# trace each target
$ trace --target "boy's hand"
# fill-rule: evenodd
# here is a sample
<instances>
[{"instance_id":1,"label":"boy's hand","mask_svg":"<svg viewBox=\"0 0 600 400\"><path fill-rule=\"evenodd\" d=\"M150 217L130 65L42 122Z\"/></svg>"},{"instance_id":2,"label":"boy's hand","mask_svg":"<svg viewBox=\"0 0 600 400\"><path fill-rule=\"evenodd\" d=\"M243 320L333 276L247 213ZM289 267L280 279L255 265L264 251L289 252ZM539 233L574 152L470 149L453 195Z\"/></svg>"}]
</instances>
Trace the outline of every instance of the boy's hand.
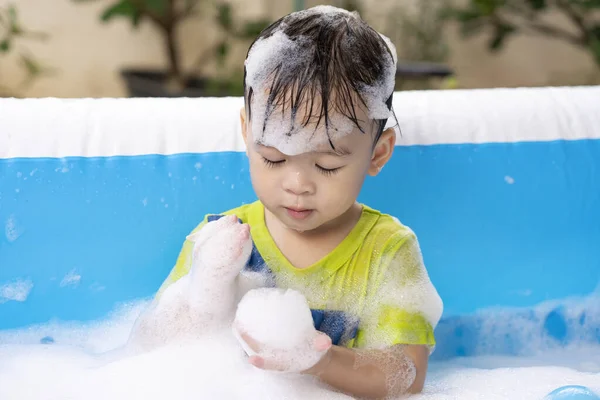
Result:
<instances>
[{"instance_id":1,"label":"boy's hand","mask_svg":"<svg viewBox=\"0 0 600 400\"><path fill-rule=\"evenodd\" d=\"M329 362L329 351L332 346L331 339L325 334L315 330L315 334L313 338L307 339L306 346L297 347L290 349L275 349L270 347L266 344L260 343L245 332L238 330L239 336L255 354L249 357L249 362L256 367L265 370L283 372L298 372L305 373L315 371L319 369Z\"/></svg>"}]
</instances>

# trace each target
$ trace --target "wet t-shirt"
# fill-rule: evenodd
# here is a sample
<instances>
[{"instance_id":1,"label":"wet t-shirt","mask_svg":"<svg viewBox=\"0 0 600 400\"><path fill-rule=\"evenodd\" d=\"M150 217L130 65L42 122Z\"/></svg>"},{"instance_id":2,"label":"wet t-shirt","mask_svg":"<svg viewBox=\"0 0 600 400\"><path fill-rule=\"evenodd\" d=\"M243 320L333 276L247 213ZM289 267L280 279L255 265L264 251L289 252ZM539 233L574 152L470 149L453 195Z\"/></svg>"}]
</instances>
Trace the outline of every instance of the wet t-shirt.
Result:
<instances>
[{"instance_id":1,"label":"wet t-shirt","mask_svg":"<svg viewBox=\"0 0 600 400\"><path fill-rule=\"evenodd\" d=\"M254 248L244 269L262 274L276 287L296 289L304 294L311 309L315 328L329 335L335 345L359 348L382 348L397 344L417 344L426 345L433 349L435 345L434 329L442 313L442 302L427 273L416 236L413 231L393 217L363 205L360 219L344 240L331 252L309 267L300 269L293 266L280 251L265 225L264 205L259 201L217 214L208 214L193 232L198 231L206 223L226 215L235 214L240 221L249 225ZM188 273L190 269L193 243L185 240L175 266L163 284L159 293L166 287Z\"/></svg>"}]
</instances>

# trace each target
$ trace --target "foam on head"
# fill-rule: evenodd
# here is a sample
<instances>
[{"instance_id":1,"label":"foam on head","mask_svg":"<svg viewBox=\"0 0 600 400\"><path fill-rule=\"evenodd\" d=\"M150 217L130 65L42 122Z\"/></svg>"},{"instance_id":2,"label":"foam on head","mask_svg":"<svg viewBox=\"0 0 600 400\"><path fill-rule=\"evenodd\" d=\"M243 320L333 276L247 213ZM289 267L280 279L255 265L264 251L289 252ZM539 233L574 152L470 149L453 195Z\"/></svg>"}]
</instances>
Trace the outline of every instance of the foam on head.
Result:
<instances>
[{"instance_id":1,"label":"foam on head","mask_svg":"<svg viewBox=\"0 0 600 400\"><path fill-rule=\"evenodd\" d=\"M394 90L396 65L396 51L389 39L367 27L357 14L329 6L320 6L288 15L266 30L251 47L245 62L246 76L246 100L254 141L263 145L274 147L286 155L294 155L313 150L355 130L369 130L373 125L357 117L356 110L361 107L371 121L388 119L392 113L387 103Z\"/></svg>"}]
</instances>

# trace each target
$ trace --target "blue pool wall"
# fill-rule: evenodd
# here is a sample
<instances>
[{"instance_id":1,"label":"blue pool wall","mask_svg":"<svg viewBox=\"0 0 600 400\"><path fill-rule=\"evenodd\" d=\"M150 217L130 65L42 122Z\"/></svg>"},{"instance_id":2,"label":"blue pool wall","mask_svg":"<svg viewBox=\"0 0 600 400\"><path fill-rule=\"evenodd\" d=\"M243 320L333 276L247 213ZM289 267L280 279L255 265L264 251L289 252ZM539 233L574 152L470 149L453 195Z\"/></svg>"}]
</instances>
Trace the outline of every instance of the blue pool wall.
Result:
<instances>
[{"instance_id":1,"label":"blue pool wall","mask_svg":"<svg viewBox=\"0 0 600 400\"><path fill-rule=\"evenodd\" d=\"M519 354L538 346L560 346L583 341L600 345L600 301L595 301L600 280L600 125L600 116L588 121L589 109L579 113L557 100L554 112L578 119L588 129L581 136L571 131L579 125L573 122L563 125L564 137L536 137L531 131L531 115L553 111L531 102L525 110L518 104L496 108L493 121L505 121L512 130L506 140L498 140L498 123L494 124L495 137L485 140L486 129L477 130L473 140L454 140L452 133L432 139L427 136L427 123L402 124L403 106L419 100L434 119L443 116L427 96L441 100L455 94L410 92L397 94L395 106L402 130L392 159L379 176L367 180L358 200L393 215L412 228L418 236L430 276L444 302L444 314L436 330L438 344L434 356L440 358L486 354ZM139 152L117 148L60 153L61 145L72 139L84 144L86 134L102 139L104 132L117 129L128 136L137 126L154 130L143 117L163 119L163 129L173 117L162 107L168 100L184 135L238 135L237 118L239 101L214 99L146 100L140 110L134 100L0 100L0 146L0 186L0 329L18 329L51 321L89 321L103 318L121 303L152 296L172 268L186 234L198 224L206 213L216 213L254 200L245 152L234 138L227 145L182 145L171 152L161 151L169 141L177 141L178 129L159 131L156 151ZM465 104L453 106L452 120L471 126L486 123L486 115L476 114L473 108L482 94L492 103L495 94L479 91L460 91ZM214 109L229 107L224 132L206 132L188 125L211 118L210 112L184 120L180 119L210 103ZM23 145L19 136L51 135L62 126L73 129L66 116L75 113L88 125L82 130L57 134L52 146ZM136 105L138 111L120 126L118 114L111 123L95 117L94 110L108 107L116 114ZM568 89L550 93L540 89L540 95L573 98L586 95L600 100L598 87L585 92ZM518 100L524 89L509 89L501 94ZM418 125L421 130L415 140L410 128ZM44 117L48 104L58 112ZM34 124L20 119L41 118ZM138 131L136 140L147 140Z\"/></svg>"}]
</instances>

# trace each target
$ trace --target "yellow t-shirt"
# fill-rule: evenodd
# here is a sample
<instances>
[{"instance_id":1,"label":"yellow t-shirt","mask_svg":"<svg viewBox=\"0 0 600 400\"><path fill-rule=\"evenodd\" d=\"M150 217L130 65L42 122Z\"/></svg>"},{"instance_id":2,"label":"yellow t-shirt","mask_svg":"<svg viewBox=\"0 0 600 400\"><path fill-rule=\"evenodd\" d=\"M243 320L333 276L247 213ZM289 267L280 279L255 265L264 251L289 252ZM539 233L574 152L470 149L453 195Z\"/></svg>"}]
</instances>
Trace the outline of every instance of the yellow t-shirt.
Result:
<instances>
[{"instance_id":1,"label":"yellow t-shirt","mask_svg":"<svg viewBox=\"0 0 600 400\"><path fill-rule=\"evenodd\" d=\"M427 344L432 350L435 345L434 329L442 313L442 302L431 282L424 266L418 242L414 233L395 218L364 205L360 220L347 236L333 251L311 266L301 269L295 268L278 249L265 224L263 203L257 201L216 215L208 215L192 232L201 229L204 224L221 216L234 214L244 223L248 223L254 245L252 253L245 269L266 274L276 286L298 290L306 296L317 329L328 334L336 345L359 348L380 348L398 344ZM175 265L159 292L189 272L193 245L186 240Z\"/></svg>"}]
</instances>

